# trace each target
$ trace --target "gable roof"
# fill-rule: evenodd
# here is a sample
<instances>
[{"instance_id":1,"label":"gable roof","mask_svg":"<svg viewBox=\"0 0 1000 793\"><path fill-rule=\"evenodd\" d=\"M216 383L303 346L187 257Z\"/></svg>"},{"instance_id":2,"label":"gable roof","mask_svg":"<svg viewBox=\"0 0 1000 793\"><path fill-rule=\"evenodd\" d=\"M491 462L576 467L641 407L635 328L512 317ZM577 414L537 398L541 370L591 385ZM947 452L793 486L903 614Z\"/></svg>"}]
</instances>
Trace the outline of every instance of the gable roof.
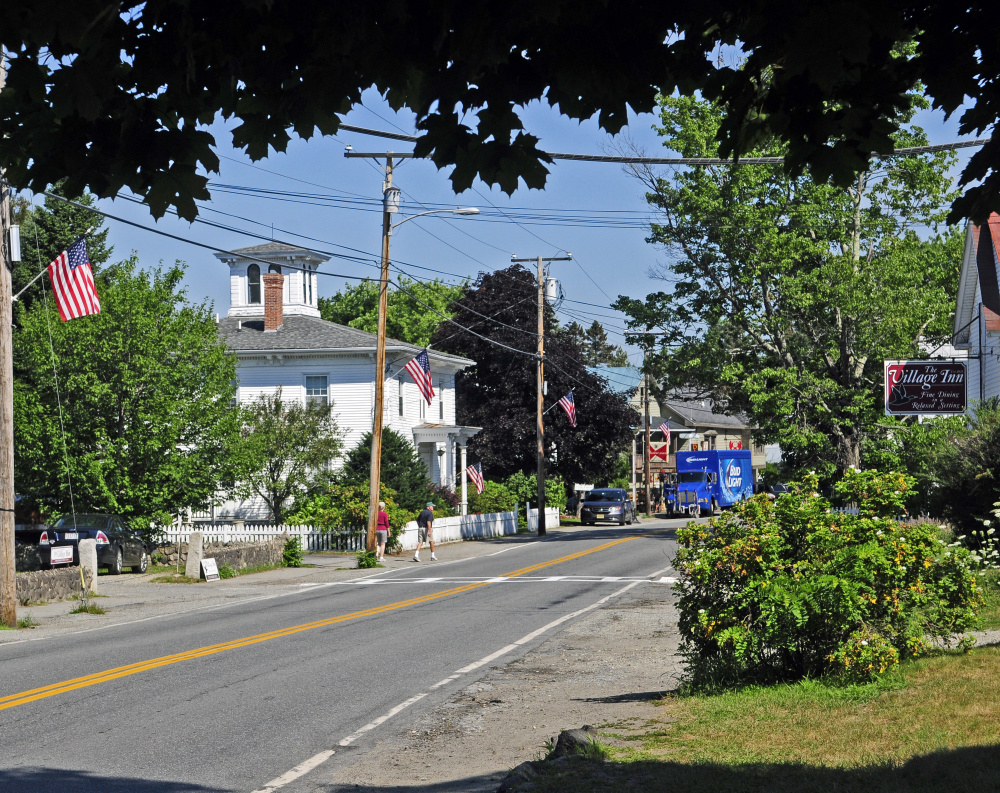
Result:
<instances>
[{"instance_id":1,"label":"gable roof","mask_svg":"<svg viewBox=\"0 0 1000 793\"><path fill-rule=\"evenodd\" d=\"M281 328L271 333L264 333L264 319L230 317L220 320L218 327L221 335L230 349L237 353L268 352L375 352L377 335L315 317L299 315L285 315ZM432 349L427 352L432 360L449 363L461 369L476 363L464 357L438 352ZM423 349L418 346L387 338L386 351L415 355Z\"/></svg>"},{"instance_id":2,"label":"gable roof","mask_svg":"<svg viewBox=\"0 0 1000 793\"><path fill-rule=\"evenodd\" d=\"M999 329L997 315L983 304L985 291L986 303L996 299L997 279L1000 268L1000 215L993 213L982 227L968 223L960 274L953 330L953 344L959 348L967 348L971 345L972 331L978 312L982 309L987 330ZM989 236L982 241L983 228ZM983 283L979 282L982 275L986 279ZM985 275L981 274L980 269L985 270Z\"/></svg>"}]
</instances>

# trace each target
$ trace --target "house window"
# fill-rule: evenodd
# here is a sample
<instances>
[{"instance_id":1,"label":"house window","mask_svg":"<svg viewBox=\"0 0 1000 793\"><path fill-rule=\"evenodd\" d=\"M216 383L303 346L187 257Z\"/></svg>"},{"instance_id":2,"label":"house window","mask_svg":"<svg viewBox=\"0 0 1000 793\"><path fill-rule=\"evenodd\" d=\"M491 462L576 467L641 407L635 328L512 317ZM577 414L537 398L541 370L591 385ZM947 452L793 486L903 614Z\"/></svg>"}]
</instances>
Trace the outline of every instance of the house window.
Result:
<instances>
[{"instance_id":1,"label":"house window","mask_svg":"<svg viewBox=\"0 0 1000 793\"><path fill-rule=\"evenodd\" d=\"M439 420L443 422L445 417L444 410L444 380L439 380L438 396L439 402Z\"/></svg>"},{"instance_id":2,"label":"house window","mask_svg":"<svg viewBox=\"0 0 1000 793\"><path fill-rule=\"evenodd\" d=\"M422 395L418 400L419 408L419 417L422 421L426 419L426 409L427 403Z\"/></svg>"},{"instance_id":3,"label":"house window","mask_svg":"<svg viewBox=\"0 0 1000 793\"><path fill-rule=\"evenodd\" d=\"M307 281L309 277L308 268L301 270L303 296L303 303L308 303L307 294Z\"/></svg>"},{"instance_id":4,"label":"house window","mask_svg":"<svg viewBox=\"0 0 1000 793\"><path fill-rule=\"evenodd\" d=\"M326 376L306 376L306 406L317 405L328 406L328 385Z\"/></svg>"},{"instance_id":5,"label":"house window","mask_svg":"<svg viewBox=\"0 0 1000 793\"><path fill-rule=\"evenodd\" d=\"M405 415L404 390L404 386L402 382L399 382L398 391L398 412L400 417L406 416Z\"/></svg>"},{"instance_id":6,"label":"house window","mask_svg":"<svg viewBox=\"0 0 1000 793\"><path fill-rule=\"evenodd\" d=\"M269 266L268 273L274 273L281 274L281 265L273 264Z\"/></svg>"},{"instance_id":7,"label":"house window","mask_svg":"<svg viewBox=\"0 0 1000 793\"><path fill-rule=\"evenodd\" d=\"M256 264L250 264L247 270L248 280L248 304L261 304L260 272L260 267Z\"/></svg>"}]
</instances>

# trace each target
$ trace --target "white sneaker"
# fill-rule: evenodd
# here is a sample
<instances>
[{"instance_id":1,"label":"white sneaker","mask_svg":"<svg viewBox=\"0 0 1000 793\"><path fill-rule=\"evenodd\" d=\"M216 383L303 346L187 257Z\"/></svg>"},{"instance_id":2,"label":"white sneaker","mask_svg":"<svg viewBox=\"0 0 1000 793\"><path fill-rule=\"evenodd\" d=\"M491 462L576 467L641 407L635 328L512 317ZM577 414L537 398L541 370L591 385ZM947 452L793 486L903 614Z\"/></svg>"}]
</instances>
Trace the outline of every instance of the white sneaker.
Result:
<instances>
[{"instance_id":1,"label":"white sneaker","mask_svg":"<svg viewBox=\"0 0 1000 793\"><path fill-rule=\"evenodd\" d=\"M420 561L419 554L415 554L412 561L417 562L419 562Z\"/></svg>"},{"instance_id":2,"label":"white sneaker","mask_svg":"<svg viewBox=\"0 0 1000 793\"><path fill-rule=\"evenodd\" d=\"M431 560L433 561L437 561L437 558L435 554L433 552L430 557Z\"/></svg>"}]
</instances>

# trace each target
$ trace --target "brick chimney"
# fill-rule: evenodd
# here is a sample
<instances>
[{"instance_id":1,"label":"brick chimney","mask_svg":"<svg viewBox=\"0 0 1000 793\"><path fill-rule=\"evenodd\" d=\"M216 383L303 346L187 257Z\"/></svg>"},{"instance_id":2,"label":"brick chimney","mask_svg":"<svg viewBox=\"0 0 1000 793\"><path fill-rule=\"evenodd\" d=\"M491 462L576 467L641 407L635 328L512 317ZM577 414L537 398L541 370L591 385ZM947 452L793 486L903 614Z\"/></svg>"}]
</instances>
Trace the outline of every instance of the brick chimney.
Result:
<instances>
[{"instance_id":1,"label":"brick chimney","mask_svg":"<svg viewBox=\"0 0 1000 793\"><path fill-rule=\"evenodd\" d=\"M275 332L283 325L283 296L284 276L279 273L266 273L261 276L264 286L264 332Z\"/></svg>"}]
</instances>

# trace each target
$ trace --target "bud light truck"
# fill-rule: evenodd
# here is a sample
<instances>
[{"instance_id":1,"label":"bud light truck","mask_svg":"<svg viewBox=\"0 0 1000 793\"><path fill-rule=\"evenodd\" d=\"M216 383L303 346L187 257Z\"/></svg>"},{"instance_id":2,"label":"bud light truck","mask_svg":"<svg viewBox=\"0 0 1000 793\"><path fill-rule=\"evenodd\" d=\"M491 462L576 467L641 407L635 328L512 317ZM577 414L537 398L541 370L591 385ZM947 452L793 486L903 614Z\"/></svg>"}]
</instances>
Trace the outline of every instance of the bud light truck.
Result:
<instances>
[{"instance_id":1,"label":"bud light truck","mask_svg":"<svg viewBox=\"0 0 1000 793\"><path fill-rule=\"evenodd\" d=\"M705 515L718 513L723 509L752 496L754 475L750 450L709 450L711 451L681 452L676 455L677 479L676 490L668 496L667 506L671 514Z\"/></svg>"}]
</instances>

